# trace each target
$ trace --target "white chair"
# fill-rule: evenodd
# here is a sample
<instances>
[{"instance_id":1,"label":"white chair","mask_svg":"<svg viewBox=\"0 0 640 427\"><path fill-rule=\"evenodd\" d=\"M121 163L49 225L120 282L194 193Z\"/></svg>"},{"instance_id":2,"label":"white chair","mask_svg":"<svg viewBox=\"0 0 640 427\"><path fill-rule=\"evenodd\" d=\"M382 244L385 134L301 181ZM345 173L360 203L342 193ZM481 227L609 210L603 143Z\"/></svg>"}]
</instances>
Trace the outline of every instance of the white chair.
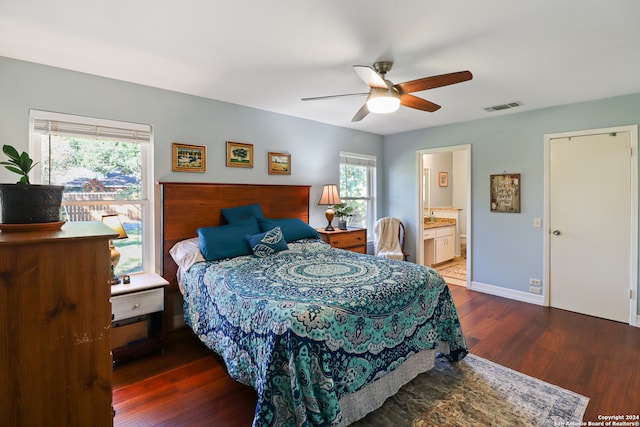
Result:
<instances>
[{"instance_id":1,"label":"white chair","mask_svg":"<svg viewBox=\"0 0 640 427\"><path fill-rule=\"evenodd\" d=\"M376 256L399 260L407 261L407 255L404 251L405 229L404 225L398 218L390 217L385 217L378 220L374 226L373 232L374 234L374 247Z\"/></svg>"}]
</instances>

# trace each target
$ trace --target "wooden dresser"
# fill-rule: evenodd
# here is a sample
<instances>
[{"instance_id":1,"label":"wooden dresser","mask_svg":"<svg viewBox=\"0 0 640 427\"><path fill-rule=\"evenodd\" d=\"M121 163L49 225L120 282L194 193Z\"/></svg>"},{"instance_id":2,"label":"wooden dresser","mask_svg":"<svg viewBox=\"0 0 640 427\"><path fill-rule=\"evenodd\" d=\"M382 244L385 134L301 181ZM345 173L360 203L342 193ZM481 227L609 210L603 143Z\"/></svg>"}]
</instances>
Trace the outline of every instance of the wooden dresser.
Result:
<instances>
[{"instance_id":1,"label":"wooden dresser","mask_svg":"<svg viewBox=\"0 0 640 427\"><path fill-rule=\"evenodd\" d=\"M57 231L0 232L0 424L10 426L113 426L111 378L110 332L111 323L109 238L115 236L114 232L100 222L70 222Z\"/></svg>"},{"instance_id":2,"label":"wooden dresser","mask_svg":"<svg viewBox=\"0 0 640 427\"><path fill-rule=\"evenodd\" d=\"M329 243L332 247L339 248L361 253L366 253L367 249L367 237L365 228L349 228L346 230L335 229L334 231L327 231L323 228L317 228L317 230L325 242Z\"/></svg>"}]
</instances>

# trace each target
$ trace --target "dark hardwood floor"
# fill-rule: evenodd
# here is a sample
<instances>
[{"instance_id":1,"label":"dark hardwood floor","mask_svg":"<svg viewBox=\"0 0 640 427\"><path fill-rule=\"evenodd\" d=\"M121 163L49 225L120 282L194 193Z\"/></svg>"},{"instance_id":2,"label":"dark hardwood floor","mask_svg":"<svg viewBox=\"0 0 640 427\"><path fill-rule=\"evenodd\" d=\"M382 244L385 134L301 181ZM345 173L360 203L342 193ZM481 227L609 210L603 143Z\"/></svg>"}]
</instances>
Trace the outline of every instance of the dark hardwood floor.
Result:
<instances>
[{"instance_id":1,"label":"dark hardwood floor","mask_svg":"<svg viewBox=\"0 0 640 427\"><path fill-rule=\"evenodd\" d=\"M456 286L450 286L468 343L472 353L526 374L574 391L590 398L584 421L598 421L598 415L627 415L640 414L640 328L556 309L538 306L479 293ZM223 427L251 425L257 397L253 390L230 379L220 359L201 344L191 331L185 328L170 333L164 354L151 355L116 367L113 373L113 404L116 411L114 426L214 426Z\"/></svg>"}]
</instances>

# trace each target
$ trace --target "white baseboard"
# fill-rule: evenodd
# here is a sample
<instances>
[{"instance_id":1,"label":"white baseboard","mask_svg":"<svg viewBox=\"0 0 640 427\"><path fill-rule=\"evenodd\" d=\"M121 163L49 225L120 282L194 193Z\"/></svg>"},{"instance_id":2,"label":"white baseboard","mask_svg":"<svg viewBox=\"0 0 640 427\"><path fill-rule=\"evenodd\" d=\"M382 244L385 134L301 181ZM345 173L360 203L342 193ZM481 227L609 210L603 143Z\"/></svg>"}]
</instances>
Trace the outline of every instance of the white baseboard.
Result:
<instances>
[{"instance_id":1,"label":"white baseboard","mask_svg":"<svg viewBox=\"0 0 640 427\"><path fill-rule=\"evenodd\" d=\"M532 294L526 292L513 290L492 285L472 281L470 285L469 289L488 294L533 304L544 306L544 296ZM635 318L635 323L631 322L629 326L640 327L640 314Z\"/></svg>"},{"instance_id":2,"label":"white baseboard","mask_svg":"<svg viewBox=\"0 0 640 427\"><path fill-rule=\"evenodd\" d=\"M493 295L515 300L538 305L544 306L544 297L541 295L537 295L526 292L514 290L492 285L472 281L469 289L476 291Z\"/></svg>"}]
</instances>

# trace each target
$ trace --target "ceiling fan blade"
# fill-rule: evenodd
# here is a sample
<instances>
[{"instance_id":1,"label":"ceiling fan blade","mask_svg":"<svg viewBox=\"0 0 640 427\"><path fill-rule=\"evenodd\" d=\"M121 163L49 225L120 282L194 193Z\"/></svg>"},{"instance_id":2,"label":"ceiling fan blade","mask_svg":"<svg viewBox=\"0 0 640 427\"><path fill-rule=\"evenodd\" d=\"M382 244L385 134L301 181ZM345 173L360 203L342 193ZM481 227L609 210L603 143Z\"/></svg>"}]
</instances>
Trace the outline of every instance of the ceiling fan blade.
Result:
<instances>
[{"instance_id":1,"label":"ceiling fan blade","mask_svg":"<svg viewBox=\"0 0 640 427\"><path fill-rule=\"evenodd\" d=\"M358 111L354 116L351 121L352 122L356 122L360 121L369 114L369 110L366 103L358 110Z\"/></svg>"},{"instance_id":2,"label":"ceiling fan blade","mask_svg":"<svg viewBox=\"0 0 640 427\"><path fill-rule=\"evenodd\" d=\"M368 92L365 92L361 93L355 93L347 94L331 95L327 96L313 97L301 98L302 101L317 100L327 99L334 98L342 97L355 96L359 96L368 95Z\"/></svg>"},{"instance_id":3,"label":"ceiling fan blade","mask_svg":"<svg viewBox=\"0 0 640 427\"><path fill-rule=\"evenodd\" d=\"M368 66L354 65L353 68L358 75L367 85L371 87L384 88L388 87L383 77L379 74L372 68Z\"/></svg>"},{"instance_id":4,"label":"ceiling fan blade","mask_svg":"<svg viewBox=\"0 0 640 427\"><path fill-rule=\"evenodd\" d=\"M422 78L398 84L394 86L401 93L406 93L417 92L462 82L473 79L472 73L469 71L460 71L462 72L457 72Z\"/></svg>"},{"instance_id":5,"label":"ceiling fan blade","mask_svg":"<svg viewBox=\"0 0 640 427\"><path fill-rule=\"evenodd\" d=\"M405 93L401 95L400 100L401 105L412 108L429 112L433 112L441 108L441 106L432 102L426 100L415 96L410 94Z\"/></svg>"}]
</instances>

